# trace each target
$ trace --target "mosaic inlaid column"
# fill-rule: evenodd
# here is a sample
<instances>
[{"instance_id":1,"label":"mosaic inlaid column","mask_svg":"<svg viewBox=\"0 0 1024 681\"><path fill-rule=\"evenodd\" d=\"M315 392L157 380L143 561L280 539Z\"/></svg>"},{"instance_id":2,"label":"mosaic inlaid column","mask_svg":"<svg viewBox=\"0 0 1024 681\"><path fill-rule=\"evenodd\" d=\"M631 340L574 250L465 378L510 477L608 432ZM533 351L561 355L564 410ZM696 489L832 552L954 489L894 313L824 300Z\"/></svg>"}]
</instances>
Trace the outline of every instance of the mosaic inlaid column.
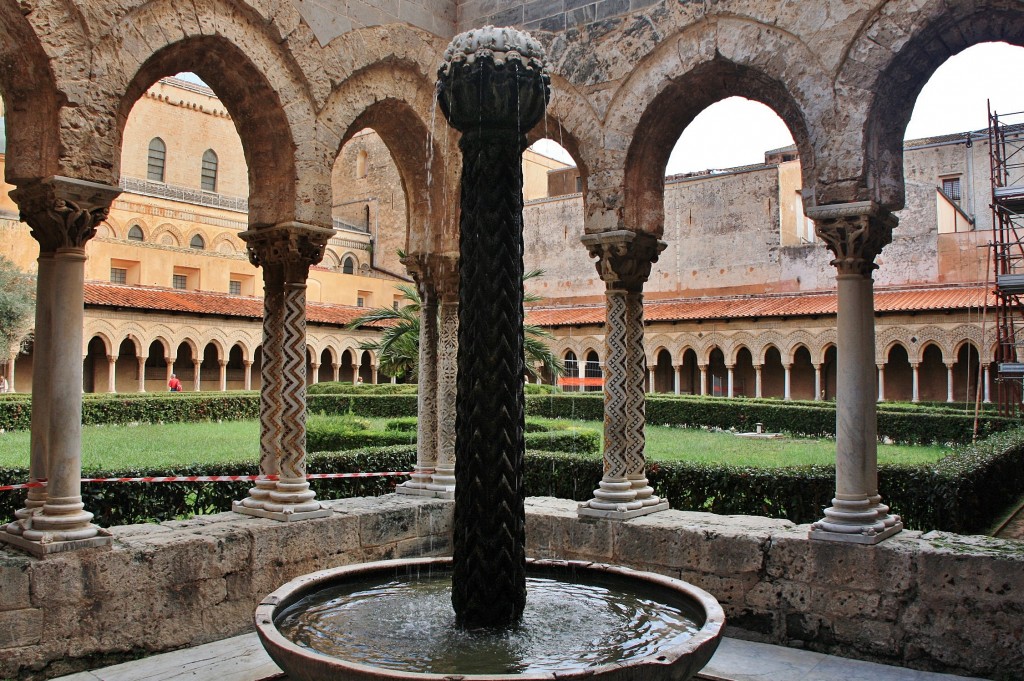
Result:
<instances>
[{"instance_id":1,"label":"mosaic inlaid column","mask_svg":"<svg viewBox=\"0 0 1024 681\"><path fill-rule=\"evenodd\" d=\"M281 358L272 364L279 375L269 386L265 383L261 391L261 450L263 442L262 432L279 428L278 480L256 506L237 502L234 507L239 512L287 521L326 516L332 513L318 502L306 479L306 314L306 282L310 267L322 259L326 244L334 230L293 222L266 228L247 231L239 235L247 242L250 258L254 265L265 268L265 281L268 273L280 278L280 296L273 302L280 320L278 345L272 349L264 346L264 368L272 351ZM280 412L280 420L263 420L263 399L265 395L269 412ZM264 331L266 343L267 325L265 321Z\"/></svg>"},{"instance_id":2,"label":"mosaic inlaid column","mask_svg":"<svg viewBox=\"0 0 1024 681\"><path fill-rule=\"evenodd\" d=\"M836 494L823 519L813 524L809 534L810 538L866 544L874 544L902 530L898 517L890 516L877 491L877 444L873 286L871 274L876 267L873 261L884 246L889 243L896 218L870 202L808 208L808 215L816 221L816 232L835 256L831 264L837 268L837 323L838 345L837 361Z\"/></svg>"},{"instance_id":3,"label":"mosaic inlaid column","mask_svg":"<svg viewBox=\"0 0 1024 681\"><path fill-rule=\"evenodd\" d=\"M432 272L426 255L408 257L403 261L416 282L420 298L420 327L419 332L418 383L417 461L410 479L396 488L399 493L433 497L433 491L429 489L437 462L437 427L438 421L437 382L438 338L437 315L437 292L432 279Z\"/></svg>"},{"instance_id":4,"label":"mosaic inlaid column","mask_svg":"<svg viewBox=\"0 0 1024 681\"><path fill-rule=\"evenodd\" d=\"M456 457L455 452L456 432L455 428L458 366L458 336L459 292L458 263L452 258L439 260L436 270L436 280L440 301L438 325L437 412L437 454L435 468L429 488L442 498L454 498Z\"/></svg>"},{"instance_id":5,"label":"mosaic inlaid column","mask_svg":"<svg viewBox=\"0 0 1024 681\"><path fill-rule=\"evenodd\" d=\"M45 473L41 461L30 462L30 475L47 478L46 494L41 505L26 508L15 520L13 533L9 524L0 535L0 540L37 556L81 548L111 545L111 535L92 523L93 514L85 510L81 494L81 435L83 368L82 357L84 316L85 245L106 218L112 201L121 192L116 187L54 176L19 187L10 194L19 205L22 220L32 228L32 235L40 243L41 263L48 261L41 273L43 324L49 323L48 346L44 350L45 363L37 361L36 367L46 367L47 379L41 378L42 395L33 394L33 420L42 419L38 427L33 421L32 457L45 457ZM45 443L34 438L45 427Z\"/></svg>"},{"instance_id":6,"label":"mosaic inlaid column","mask_svg":"<svg viewBox=\"0 0 1024 681\"><path fill-rule=\"evenodd\" d=\"M578 513L583 516L625 519L665 509L669 505L654 496L645 476L645 397L644 390L645 366L642 288L650 273L651 266L666 245L650 236L623 230L586 236L581 239L593 258L597 258L597 271L606 284L605 364L604 369L604 474L592 499L580 505Z\"/></svg>"}]
</instances>

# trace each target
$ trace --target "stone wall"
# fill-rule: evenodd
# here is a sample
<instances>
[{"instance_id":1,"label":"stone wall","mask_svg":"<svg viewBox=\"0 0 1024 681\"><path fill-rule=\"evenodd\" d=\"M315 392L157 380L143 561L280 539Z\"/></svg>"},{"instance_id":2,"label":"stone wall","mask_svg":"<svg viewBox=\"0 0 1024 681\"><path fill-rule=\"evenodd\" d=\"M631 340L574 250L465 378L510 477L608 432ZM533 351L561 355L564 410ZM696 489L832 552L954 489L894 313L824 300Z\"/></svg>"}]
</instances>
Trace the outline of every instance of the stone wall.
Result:
<instances>
[{"instance_id":1,"label":"stone wall","mask_svg":"<svg viewBox=\"0 0 1024 681\"><path fill-rule=\"evenodd\" d=\"M533 556L611 562L683 578L711 592L721 601L729 621L728 635L921 668L1003 679L1017 678L1024 665L1019 626L1024 617L1024 551L1019 543L976 537L906 531L875 547L807 540L808 528L780 520L670 511L623 522L578 519L573 501L536 497L527 503L528 552ZM352 563L401 557L450 554L452 503L403 496L328 502L337 513L327 518L286 524L227 513L184 521L113 528L114 548L58 554L39 560L0 548L0 678L45 678L155 652L203 643L249 631L255 606L262 597L298 574Z\"/></svg>"}]
</instances>

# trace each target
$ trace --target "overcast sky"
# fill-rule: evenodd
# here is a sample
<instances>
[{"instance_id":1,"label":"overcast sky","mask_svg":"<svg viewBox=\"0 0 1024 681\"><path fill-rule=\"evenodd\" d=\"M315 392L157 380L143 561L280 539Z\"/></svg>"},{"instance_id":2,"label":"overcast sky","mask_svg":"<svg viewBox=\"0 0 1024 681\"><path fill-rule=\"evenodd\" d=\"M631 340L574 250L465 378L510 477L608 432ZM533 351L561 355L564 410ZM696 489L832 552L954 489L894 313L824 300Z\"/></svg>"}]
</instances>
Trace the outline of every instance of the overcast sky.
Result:
<instances>
[{"instance_id":1,"label":"overcast sky","mask_svg":"<svg viewBox=\"0 0 1024 681\"><path fill-rule=\"evenodd\" d=\"M986 100L991 99L995 110L1000 113L1024 112L1024 90L1014 81L1008 81L1007 75L1024 73L1024 49L1002 43L988 43L972 47L949 60L939 68L920 94L906 132L906 140L987 128ZM720 101L704 110L683 132L670 157L666 175L717 168L725 168L763 162L765 151L794 143L787 127L769 108L759 103L736 97ZM548 143L537 150L571 163L571 158L555 144Z\"/></svg>"}]
</instances>

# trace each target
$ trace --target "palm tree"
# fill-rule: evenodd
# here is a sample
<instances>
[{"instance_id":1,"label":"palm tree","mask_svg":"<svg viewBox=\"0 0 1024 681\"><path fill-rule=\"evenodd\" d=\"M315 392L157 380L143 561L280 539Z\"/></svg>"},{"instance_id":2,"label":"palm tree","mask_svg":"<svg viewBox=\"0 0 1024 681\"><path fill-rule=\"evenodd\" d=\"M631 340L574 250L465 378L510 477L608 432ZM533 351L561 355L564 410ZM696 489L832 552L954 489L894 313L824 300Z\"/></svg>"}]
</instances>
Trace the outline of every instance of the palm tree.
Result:
<instances>
[{"instance_id":1,"label":"palm tree","mask_svg":"<svg viewBox=\"0 0 1024 681\"><path fill-rule=\"evenodd\" d=\"M382 307L373 309L357 317L347 325L351 329L370 323L383 323L387 325L379 340L361 342L360 349L372 349L378 355L379 369L385 374L399 377L416 374L419 354L419 340L421 301L418 291L413 285L403 284L398 287L406 304L393 308ZM552 352L545 341L555 338L550 332L534 325L524 324L524 347L526 371L532 378L536 378L535 364L541 364L552 377L556 378L564 373L564 365ZM538 302L542 298L532 294L524 294L524 303ZM524 281L541 275L543 270L534 270L523 275Z\"/></svg>"}]
</instances>

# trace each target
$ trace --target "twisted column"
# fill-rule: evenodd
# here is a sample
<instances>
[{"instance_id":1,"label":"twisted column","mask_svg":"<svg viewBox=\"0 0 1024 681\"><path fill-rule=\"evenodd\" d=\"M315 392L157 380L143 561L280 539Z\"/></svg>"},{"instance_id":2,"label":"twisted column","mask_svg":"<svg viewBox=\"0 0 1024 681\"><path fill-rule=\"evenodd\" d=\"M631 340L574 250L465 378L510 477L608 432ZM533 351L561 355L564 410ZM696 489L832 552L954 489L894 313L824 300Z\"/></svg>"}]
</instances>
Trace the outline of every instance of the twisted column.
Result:
<instances>
[{"instance_id":1,"label":"twisted column","mask_svg":"<svg viewBox=\"0 0 1024 681\"><path fill-rule=\"evenodd\" d=\"M289 521L330 515L330 511L317 502L306 478L305 388L306 384L306 333L305 296L309 267L322 259L326 243L334 231L290 221L273 227L250 230L239 235L247 242L250 260L255 265L264 269L265 295L264 342L261 395L261 476L278 475L276 482L265 478L257 481L248 498L233 505L233 510L241 513Z\"/></svg>"},{"instance_id":2,"label":"twisted column","mask_svg":"<svg viewBox=\"0 0 1024 681\"><path fill-rule=\"evenodd\" d=\"M524 395L523 314L522 153L527 146L526 134L541 118L550 93L542 46L526 34L512 29L487 28L457 35L448 48L439 75L437 102L450 124L461 132L460 147L462 151L456 423L456 472L452 601L460 627L508 627L520 620L526 601L525 554L525 518L523 478L525 400Z\"/></svg>"},{"instance_id":3,"label":"twisted column","mask_svg":"<svg viewBox=\"0 0 1024 681\"><path fill-rule=\"evenodd\" d=\"M81 427L83 366L81 355L83 342L85 245L108 215L110 203L121 191L114 187L63 177L53 176L21 186L10 193L21 209L21 219L32 227L32 236L40 243L40 270L37 306L37 346L43 354L35 358L36 366L47 368L33 372L33 413L30 476L37 479L45 477L48 481L45 493L32 495L25 508L16 512L16 520L0 533L0 540L37 555L80 548L110 545L110 534L91 523L94 514L85 511L81 495Z\"/></svg>"},{"instance_id":4,"label":"twisted column","mask_svg":"<svg viewBox=\"0 0 1024 681\"><path fill-rule=\"evenodd\" d=\"M831 264L837 268L837 318L838 348L837 359L836 494L823 519L813 524L810 533L811 538L867 544L874 544L903 529L898 516L891 516L877 491L877 443L873 287L871 272L875 269L874 258L890 240L897 219L870 202L808 208L808 216L815 220L816 232L835 256Z\"/></svg>"},{"instance_id":5,"label":"twisted column","mask_svg":"<svg viewBox=\"0 0 1024 681\"><path fill-rule=\"evenodd\" d=\"M438 422L437 399L437 364L438 342L437 313L437 293L433 281L429 259L427 255L407 256L403 261L416 282L420 298L420 316L417 391L418 398L417 447L417 459L411 478L397 487L398 493L424 496L435 496L429 488L437 461L437 430Z\"/></svg>"},{"instance_id":6,"label":"twisted column","mask_svg":"<svg viewBox=\"0 0 1024 681\"><path fill-rule=\"evenodd\" d=\"M643 307L642 288L650 273L651 266L666 245L652 236L622 230L585 236L581 239L593 258L597 258L597 271L606 284L604 447L604 474L592 499L579 506L578 513L582 516L626 519L668 508L668 504L655 496L645 476L645 406L644 379L646 372L646 358L643 346Z\"/></svg>"}]
</instances>

